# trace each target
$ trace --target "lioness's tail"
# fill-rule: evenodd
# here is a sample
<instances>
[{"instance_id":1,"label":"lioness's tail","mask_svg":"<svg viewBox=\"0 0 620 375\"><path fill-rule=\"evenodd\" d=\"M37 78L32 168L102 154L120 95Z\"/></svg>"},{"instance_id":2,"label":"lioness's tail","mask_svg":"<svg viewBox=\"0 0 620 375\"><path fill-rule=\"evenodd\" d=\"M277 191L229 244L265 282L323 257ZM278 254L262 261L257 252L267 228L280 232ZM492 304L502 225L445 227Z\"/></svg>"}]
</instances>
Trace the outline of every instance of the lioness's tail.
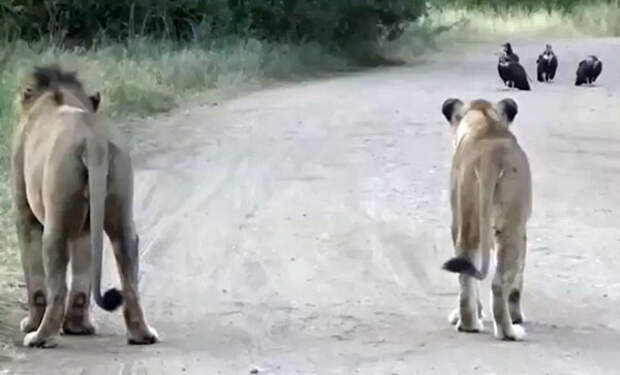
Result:
<instances>
[{"instance_id":1,"label":"lioness's tail","mask_svg":"<svg viewBox=\"0 0 620 375\"><path fill-rule=\"evenodd\" d=\"M102 297L101 290L102 260L105 201L107 186L108 164L108 143L97 142L93 134L86 140L85 156L88 173L89 196L90 212L90 227L91 249L93 256L94 263L93 282L93 292L95 301L98 306L107 311L112 311L119 307L123 302L123 298L120 292L116 288L109 289Z\"/></svg>"},{"instance_id":2,"label":"lioness's tail","mask_svg":"<svg viewBox=\"0 0 620 375\"><path fill-rule=\"evenodd\" d=\"M491 160L482 159L480 171L477 174L479 186L479 212L480 248L482 252L482 262L481 269L477 270L469 254L462 254L447 261L443 264L442 268L447 271L469 275L479 280L483 280L487 276L490 263L490 252L492 244L490 235L491 231L492 201L494 192L494 188L498 180L499 172L492 164Z\"/></svg>"}]
</instances>

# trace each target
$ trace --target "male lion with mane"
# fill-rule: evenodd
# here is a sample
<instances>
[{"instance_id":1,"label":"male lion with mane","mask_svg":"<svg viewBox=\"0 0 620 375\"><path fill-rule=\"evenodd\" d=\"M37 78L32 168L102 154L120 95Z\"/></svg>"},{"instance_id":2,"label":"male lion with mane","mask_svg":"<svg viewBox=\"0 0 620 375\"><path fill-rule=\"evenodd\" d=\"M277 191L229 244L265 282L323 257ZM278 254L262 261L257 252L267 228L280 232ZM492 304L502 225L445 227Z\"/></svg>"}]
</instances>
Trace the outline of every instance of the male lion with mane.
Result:
<instances>
[{"instance_id":1,"label":"male lion with mane","mask_svg":"<svg viewBox=\"0 0 620 375\"><path fill-rule=\"evenodd\" d=\"M20 116L12 150L13 197L19 243L27 290L29 313L19 326L25 334L24 345L32 347L52 347L56 345L55 337L61 327L65 334L94 334L95 330L89 315L89 306L92 280L95 302L104 310L113 311L125 301L124 314L130 344L150 344L159 340L156 331L147 324L138 296L138 240L132 215L133 187L133 171L129 154L112 135L107 119L96 112L100 103L100 93L88 96L74 73L65 72L56 66L38 67L28 76L18 97ZM103 235L104 229L111 241L120 274L122 293L114 288L101 295L101 278ZM69 260L73 274L67 299L66 273Z\"/></svg>"},{"instance_id":2,"label":"male lion with mane","mask_svg":"<svg viewBox=\"0 0 620 375\"><path fill-rule=\"evenodd\" d=\"M509 128L517 113L517 103L511 99L505 99L493 104L485 100L475 100L466 104L458 99L447 99L442 106L442 111L453 132L454 151L451 172L452 237L456 256L442 265L445 270L460 273L459 279L460 287L458 307L450 316L450 320L461 332L480 332L483 327L480 317L482 309L478 293L478 280L483 280L488 273L491 247L491 230L493 230L497 262L497 269L492 282L492 306L496 338L508 340L521 340L526 333L520 324L524 321L521 305L524 266L526 250L526 224L531 214L532 200L531 173L527 157ZM474 264L480 256L483 260L480 270Z\"/></svg>"}]
</instances>

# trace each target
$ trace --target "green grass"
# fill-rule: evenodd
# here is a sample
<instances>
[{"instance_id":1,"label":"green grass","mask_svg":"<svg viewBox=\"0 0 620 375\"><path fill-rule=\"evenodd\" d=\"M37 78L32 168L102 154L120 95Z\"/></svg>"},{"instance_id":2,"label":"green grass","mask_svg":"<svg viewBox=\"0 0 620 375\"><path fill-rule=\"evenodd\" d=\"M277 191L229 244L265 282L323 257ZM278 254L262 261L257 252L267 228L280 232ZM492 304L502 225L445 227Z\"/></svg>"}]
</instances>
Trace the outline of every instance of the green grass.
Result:
<instances>
[{"instance_id":1,"label":"green grass","mask_svg":"<svg viewBox=\"0 0 620 375\"><path fill-rule=\"evenodd\" d=\"M453 25L453 27L439 35L436 42L442 45L473 42L492 42L508 38L515 39L527 39L541 36L559 38L583 37L584 36L599 37L620 36L620 9L616 5L606 4L577 6L569 13L558 11L536 10L531 12L523 9L513 9L499 14L489 9L481 10L447 8L431 10L426 21L434 25Z\"/></svg>"},{"instance_id":2,"label":"green grass","mask_svg":"<svg viewBox=\"0 0 620 375\"><path fill-rule=\"evenodd\" d=\"M14 308L17 294L16 283L19 267L15 234L11 211L8 171L9 150L11 130L15 122L14 99L15 81L9 74L4 73L0 75L0 348L3 344L1 339L10 331L6 320L1 318L8 316L9 311Z\"/></svg>"},{"instance_id":3,"label":"green grass","mask_svg":"<svg viewBox=\"0 0 620 375\"><path fill-rule=\"evenodd\" d=\"M104 98L104 111L113 118L133 114L145 116L168 111L177 105L179 100L190 94L206 90L229 89L239 90L246 86L272 79L289 79L318 72L344 68L349 62L341 57L336 57L315 44L297 46L268 43L252 40L244 42L238 40L227 46L204 47L198 44L191 44L180 47L173 42L159 41L137 38L126 45L116 44L106 44L91 50L80 49L66 50L60 48L20 43L3 76L9 80L10 91L14 91L16 81L20 80L37 64L57 62L66 68L76 70L89 89L102 91Z\"/></svg>"},{"instance_id":4,"label":"green grass","mask_svg":"<svg viewBox=\"0 0 620 375\"><path fill-rule=\"evenodd\" d=\"M10 211L8 176L6 170L0 169L0 233L3 233L0 237L0 349L3 345L3 339L12 330L5 318L17 305L17 300L18 292L17 283L20 277L19 270L20 270L16 244L15 231Z\"/></svg>"},{"instance_id":5,"label":"green grass","mask_svg":"<svg viewBox=\"0 0 620 375\"><path fill-rule=\"evenodd\" d=\"M529 11L516 5L511 10L504 10L500 15L487 7L476 9L457 8L446 6L431 7L427 15L408 25L400 38L394 41L381 41L375 49L382 55L394 60L414 61L430 49L456 51L467 48L473 44L502 42L508 40L524 40L542 37L563 38L592 37L609 37L620 36L620 9L615 5L605 3L597 5L587 5L577 6L570 12L539 10Z\"/></svg>"}]
</instances>

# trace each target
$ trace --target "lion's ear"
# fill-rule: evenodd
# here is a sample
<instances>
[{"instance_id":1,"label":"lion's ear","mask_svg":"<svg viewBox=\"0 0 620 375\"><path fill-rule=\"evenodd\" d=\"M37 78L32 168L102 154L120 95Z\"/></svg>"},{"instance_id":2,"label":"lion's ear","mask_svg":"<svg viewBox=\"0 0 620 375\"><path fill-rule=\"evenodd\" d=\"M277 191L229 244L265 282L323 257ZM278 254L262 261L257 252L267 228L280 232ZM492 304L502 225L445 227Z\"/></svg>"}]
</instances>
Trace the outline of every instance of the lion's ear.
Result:
<instances>
[{"instance_id":1,"label":"lion's ear","mask_svg":"<svg viewBox=\"0 0 620 375\"><path fill-rule=\"evenodd\" d=\"M463 103L461 100L454 98L450 98L445 100L442 106L442 112L444 116L451 126L457 125L460 120L459 116Z\"/></svg>"},{"instance_id":2,"label":"lion's ear","mask_svg":"<svg viewBox=\"0 0 620 375\"><path fill-rule=\"evenodd\" d=\"M510 98L507 98L502 100L497 103L497 109L501 116L505 119L507 124L510 125L514 120L518 112L518 107L517 102Z\"/></svg>"},{"instance_id":3,"label":"lion's ear","mask_svg":"<svg viewBox=\"0 0 620 375\"><path fill-rule=\"evenodd\" d=\"M101 96L100 92L96 92L96 93L90 96L89 97L89 101L90 99L93 108L93 112L97 112L100 106L101 100Z\"/></svg>"}]
</instances>

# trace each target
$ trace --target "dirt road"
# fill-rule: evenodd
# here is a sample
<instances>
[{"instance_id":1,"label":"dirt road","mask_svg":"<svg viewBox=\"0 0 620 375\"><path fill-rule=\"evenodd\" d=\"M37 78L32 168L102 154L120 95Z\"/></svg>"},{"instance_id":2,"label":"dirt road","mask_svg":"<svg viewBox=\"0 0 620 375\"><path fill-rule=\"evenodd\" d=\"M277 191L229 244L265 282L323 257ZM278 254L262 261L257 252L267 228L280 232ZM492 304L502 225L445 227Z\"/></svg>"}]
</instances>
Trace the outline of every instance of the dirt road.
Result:
<instances>
[{"instance_id":1,"label":"dirt road","mask_svg":"<svg viewBox=\"0 0 620 375\"><path fill-rule=\"evenodd\" d=\"M620 40L555 41L560 64L555 84L533 83L533 92L503 91L496 70L495 45L488 45L468 54L433 56L427 64L348 75L258 92L214 106L193 107L159 119L143 133L136 154L136 213L141 242L141 290L148 318L164 340L156 346L126 347L121 315L94 310L100 335L89 338L63 337L57 350L16 350L16 361L0 363L7 374L249 374L253 369L266 374L620 374L620 172L620 70L615 65L620 54ZM512 128L531 159L534 189L534 212L530 224L524 300L528 337L524 343L502 342L493 338L487 297L483 300L487 314L485 334L457 334L446 320L456 301L457 277L439 270L442 263L452 254L447 195L451 142L439 107L448 96L517 99L521 110ZM599 55L605 65L598 87L580 88L572 86L578 60L591 52ZM535 59L546 41L514 45L530 75L535 79ZM107 283L116 283L110 252L106 252ZM488 279L481 290L485 297L490 293Z\"/></svg>"}]
</instances>

